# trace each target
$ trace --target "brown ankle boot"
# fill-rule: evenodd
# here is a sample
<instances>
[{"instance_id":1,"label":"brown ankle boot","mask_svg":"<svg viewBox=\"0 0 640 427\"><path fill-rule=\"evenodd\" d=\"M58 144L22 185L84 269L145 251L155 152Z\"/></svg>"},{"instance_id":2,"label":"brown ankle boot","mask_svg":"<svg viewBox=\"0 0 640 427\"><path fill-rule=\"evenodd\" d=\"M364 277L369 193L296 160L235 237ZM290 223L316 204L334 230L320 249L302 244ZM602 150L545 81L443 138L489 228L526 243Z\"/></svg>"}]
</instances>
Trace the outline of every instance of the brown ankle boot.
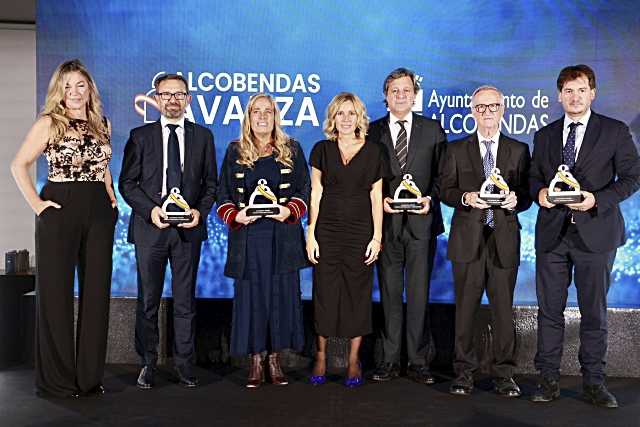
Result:
<instances>
[{"instance_id":1,"label":"brown ankle boot","mask_svg":"<svg viewBox=\"0 0 640 427\"><path fill-rule=\"evenodd\" d=\"M283 372L281 367L278 353L274 353L269 355L268 360L269 371L271 382L275 385L287 385L288 381Z\"/></svg>"},{"instance_id":2,"label":"brown ankle boot","mask_svg":"<svg viewBox=\"0 0 640 427\"><path fill-rule=\"evenodd\" d=\"M264 376L264 369L261 357L259 353L251 355L251 365L249 371L248 380L246 386L248 388L257 388L265 381Z\"/></svg>"}]
</instances>

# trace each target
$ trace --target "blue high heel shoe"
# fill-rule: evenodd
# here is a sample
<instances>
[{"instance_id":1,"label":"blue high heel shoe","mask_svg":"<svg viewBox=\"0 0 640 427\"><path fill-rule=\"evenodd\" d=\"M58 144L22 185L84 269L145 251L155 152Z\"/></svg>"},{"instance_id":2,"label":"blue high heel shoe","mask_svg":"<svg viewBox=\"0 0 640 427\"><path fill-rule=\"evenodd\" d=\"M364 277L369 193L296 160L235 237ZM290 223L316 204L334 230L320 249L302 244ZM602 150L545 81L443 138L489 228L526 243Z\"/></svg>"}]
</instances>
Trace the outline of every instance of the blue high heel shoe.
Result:
<instances>
[{"instance_id":1,"label":"blue high heel shoe","mask_svg":"<svg viewBox=\"0 0 640 427\"><path fill-rule=\"evenodd\" d=\"M360 374L359 376L353 377L349 377L345 379L344 384L347 388L355 388L360 386L364 384L364 382L363 378Z\"/></svg>"},{"instance_id":2,"label":"blue high heel shoe","mask_svg":"<svg viewBox=\"0 0 640 427\"><path fill-rule=\"evenodd\" d=\"M358 362L358 366L360 370L360 374L354 377L347 377L344 382L344 385L348 388L355 388L363 385L364 384L364 380L362 374L362 368L360 362Z\"/></svg>"},{"instance_id":3,"label":"blue high heel shoe","mask_svg":"<svg viewBox=\"0 0 640 427\"><path fill-rule=\"evenodd\" d=\"M309 379L311 385L316 386L322 385L326 383L326 375L311 375Z\"/></svg>"}]
</instances>

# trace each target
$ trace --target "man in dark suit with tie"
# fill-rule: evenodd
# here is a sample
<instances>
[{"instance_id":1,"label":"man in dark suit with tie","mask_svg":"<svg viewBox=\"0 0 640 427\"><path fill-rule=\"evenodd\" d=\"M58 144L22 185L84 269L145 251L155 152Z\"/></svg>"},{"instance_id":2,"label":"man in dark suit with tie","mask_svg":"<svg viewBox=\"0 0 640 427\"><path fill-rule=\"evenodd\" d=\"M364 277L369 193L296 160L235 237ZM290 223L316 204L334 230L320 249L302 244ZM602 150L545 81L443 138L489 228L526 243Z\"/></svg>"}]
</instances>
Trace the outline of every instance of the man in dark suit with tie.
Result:
<instances>
[{"instance_id":1,"label":"man in dark suit with tie","mask_svg":"<svg viewBox=\"0 0 640 427\"><path fill-rule=\"evenodd\" d=\"M169 74L155 80L156 99L161 113L161 120L132 130L126 145L119 182L120 192L132 209L127 240L135 245L138 279L138 296L136 316L136 349L141 358L142 366L137 382L139 389L150 389L153 385L159 345L158 311L163 289L167 261L171 264L174 325L174 361L179 382L186 387L196 387L199 383L192 370L195 357L194 341L195 335L195 289L202 241L207 238L206 220L216 196L217 172L213 136L210 130L184 119L185 110L191 100L186 80L181 75ZM160 206L174 188L178 188L181 195L190 207L191 221L176 225L170 225L164 222L167 216Z\"/></svg>"},{"instance_id":2,"label":"man in dark suit with tie","mask_svg":"<svg viewBox=\"0 0 640 427\"><path fill-rule=\"evenodd\" d=\"M538 339L535 366L542 376L532 401L549 402L560 396L559 382L564 333L564 312L567 299L567 291L573 276L581 315L579 360L583 377L584 399L595 405L613 408L618 406L617 401L604 384L607 343L607 294L610 284L610 276L617 249L625 243L625 225L618 205L640 188L640 158L627 126L621 122L594 112L589 108L596 95L595 73L586 65L564 67L557 80L558 98L565 112L565 116L535 133L533 159L530 178L530 194L540 205L536 226L536 280L538 304ZM561 164L566 165L580 185L583 201L574 204L555 205L547 199L549 185Z\"/></svg>"},{"instance_id":3,"label":"man in dark suit with tie","mask_svg":"<svg viewBox=\"0 0 640 427\"><path fill-rule=\"evenodd\" d=\"M473 376L479 365L473 346L474 324L483 293L487 292L492 314L494 387L497 393L507 397L519 397L522 393L513 379L515 365L515 334L512 312L513 298L520 258L520 227L517 214L529 208L532 202L527 190L530 161L528 145L508 137L500 132L500 122L504 113L503 94L494 86L481 86L472 94L472 112L477 124L477 132L467 138L448 145L445 158L441 166L440 185L441 201L455 209L448 244L448 256L452 263L456 300L454 369L457 376L450 387L450 394L469 395L473 389ZM489 205L478 191L494 171L498 169L508 188L498 189L496 185L487 185L485 193L503 192L504 200L498 205Z\"/></svg>"},{"instance_id":4,"label":"man in dark suit with tie","mask_svg":"<svg viewBox=\"0 0 640 427\"><path fill-rule=\"evenodd\" d=\"M369 141L382 144L388 160L389 176L385 177L383 184L384 203L383 248L378 264L380 292L385 318L383 341L383 360L371 377L375 381L387 381L399 375L403 319L403 292L406 288L407 313L406 318L406 334L408 366L407 375L418 383L433 384L434 379L428 367L435 354L428 318L429 283L436 246L437 235L444 231L435 181L440 155L446 141L445 134L437 121L425 118L412 112L415 97L419 90L415 74L408 69L400 68L391 72L384 81L383 91L389 114L371 124L367 137ZM395 190L400 184L405 174L410 174L422 195L419 200L423 207L414 211L400 211L392 209L390 205Z\"/></svg>"}]
</instances>

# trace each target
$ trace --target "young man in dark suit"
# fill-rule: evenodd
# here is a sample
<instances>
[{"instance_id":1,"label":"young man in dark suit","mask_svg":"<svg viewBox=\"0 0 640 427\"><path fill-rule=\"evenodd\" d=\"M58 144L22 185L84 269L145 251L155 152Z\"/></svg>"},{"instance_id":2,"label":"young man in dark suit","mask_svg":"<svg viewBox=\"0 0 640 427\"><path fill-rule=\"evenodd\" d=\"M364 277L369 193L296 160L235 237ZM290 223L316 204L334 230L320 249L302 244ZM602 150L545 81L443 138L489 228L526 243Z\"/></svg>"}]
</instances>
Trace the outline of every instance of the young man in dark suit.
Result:
<instances>
[{"instance_id":1,"label":"young man in dark suit","mask_svg":"<svg viewBox=\"0 0 640 427\"><path fill-rule=\"evenodd\" d=\"M473 389L473 376L479 365L473 346L473 334L477 311L483 294L486 289L492 313L493 349L493 368L495 392L506 397L519 397L522 393L513 379L515 365L515 334L512 311L513 298L520 258L520 227L517 214L529 208L532 202L528 192L528 180L530 157L528 146L500 133L500 122L504 113L503 94L493 86L481 86L472 94L472 112L477 124L477 132L465 139L449 144L441 167L440 186L441 201L455 209L448 244L448 257L452 262L456 304L454 369L457 377L450 387L450 394L469 395ZM505 199L498 205L489 205L478 191L497 167L509 190L503 189ZM499 190L489 186L488 190Z\"/></svg>"},{"instance_id":2,"label":"young man in dark suit","mask_svg":"<svg viewBox=\"0 0 640 427\"><path fill-rule=\"evenodd\" d=\"M567 291L573 276L581 315L579 357L583 379L584 398L592 404L612 408L619 406L616 400L604 385L607 342L607 294L610 284L610 276L617 249L625 243L625 225L618 205L640 188L640 159L628 128L624 123L594 112L589 108L596 95L595 73L586 65L564 67L557 80L558 98L565 112L563 117L536 132L530 179L530 193L540 206L536 226L536 280L538 304L538 340L535 366L542 376L532 401L547 402L560 397L559 378L564 336L564 311L567 299ZM547 199L549 185L561 164L566 165L580 185L583 201L572 204L555 205Z\"/></svg>"},{"instance_id":3,"label":"young man in dark suit","mask_svg":"<svg viewBox=\"0 0 640 427\"><path fill-rule=\"evenodd\" d=\"M155 83L156 99L162 116L158 121L132 130L126 145L119 182L120 192L132 209L127 240L135 245L138 274L138 300L136 316L136 348L143 365L136 384L141 389L152 389L157 359L157 348L159 343L158 310L162 293L167 262L171 264L174 323L174 358L177 376L184 387L196 387L199 383L192 370L195 357L194 341L195 335L195 289L202 241L207 239L206 221L216 196L217 171L213 136L210 130L184 119L185 110L191 100L186 80L181 75L169 74L158 78ZM176 225L165 224L166 215L160 206L175 187L190 207L191 221Z\"/></svg>"},{"instance_id":4,"label":"young man in dark suit","mask_svg":"<svg viewBox=\"0 0 640 427\"><path fill-rule=\"evenodd\" d=\"M384 206L383 239L383 250L378 263L380 292L385 318L383 345L384 359L371 378L375 381L387 381L399 375L403 317L403 292L406 288L407 305L406 328L407 353L409 365L407 371L409 377L420 383L433 384L434 379L429 369L429 364L435 354L429 326L428 311L429 283L436 246L437 235L444 231L435 181L440 155L446 141L445 134L437 121L425 118L412 112L415 97L419 89L415 74L408 69L400 68L391 72L384 81L383 91L390 114L370 124L367 140L382 144L388 160L389 174L383 181ZM419 201L423 208L413 211L398 211L389 206L395 191L405 174L410 174L422 195Z\"/></svg>"}]
</instances>

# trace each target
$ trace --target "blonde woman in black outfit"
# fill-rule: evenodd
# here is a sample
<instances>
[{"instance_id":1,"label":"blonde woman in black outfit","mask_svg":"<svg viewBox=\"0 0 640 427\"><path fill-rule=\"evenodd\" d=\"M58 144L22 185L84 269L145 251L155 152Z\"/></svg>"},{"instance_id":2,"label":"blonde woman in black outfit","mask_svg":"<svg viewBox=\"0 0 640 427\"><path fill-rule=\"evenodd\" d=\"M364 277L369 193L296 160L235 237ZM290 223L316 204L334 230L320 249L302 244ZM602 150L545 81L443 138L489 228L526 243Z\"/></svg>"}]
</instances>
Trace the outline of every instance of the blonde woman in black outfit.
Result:
<instances>
[{"instance_id":1,"label":"blonde woman in black outfit","mask_svg":"<svg viewBox=\"0 0 640 427\"><path fill-rule=\"evenodd\" d=\"M13 175L26 200L37 215L36 230L36 254L38 265L36 279L36 391L40 396L77 397L81 394L104 393L102 382L106 353L114 228L117 218L116 200L108 167L112 152L109 123L103 116L98 89L86 68L77 59L60 64L51 78L43 111L31 129L11 165ZM41 154L45 154L49 166L48 181L38 196L29 174L29 168ZM79 283L79 306L77 334L74 338L74 276L77 268Z\"/></svg>"}]
</instances>

